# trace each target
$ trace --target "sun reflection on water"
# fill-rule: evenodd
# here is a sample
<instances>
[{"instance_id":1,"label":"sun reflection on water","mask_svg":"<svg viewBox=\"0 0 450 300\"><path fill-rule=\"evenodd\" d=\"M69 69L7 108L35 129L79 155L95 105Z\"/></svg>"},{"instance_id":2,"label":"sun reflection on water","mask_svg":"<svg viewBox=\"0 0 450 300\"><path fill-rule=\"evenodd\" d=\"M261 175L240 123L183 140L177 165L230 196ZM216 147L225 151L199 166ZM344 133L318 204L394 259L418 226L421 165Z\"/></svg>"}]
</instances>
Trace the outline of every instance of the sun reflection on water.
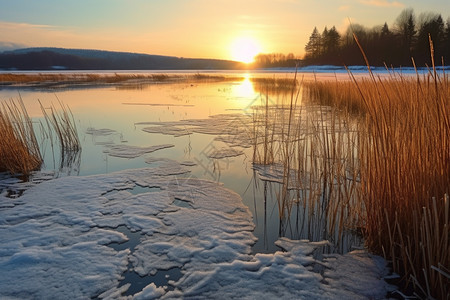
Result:
<instances>
[{"instance_id":1,"label":"sun reflection on water","mask_svg":"<svg viewBox=\"0 0 450 300\"><path fill-rule=\"evenodd\" d=\"M252 98L256 95L254 89L253 84L250 79L250 74L246 73L245 75L244 73L244 77L243 81L236 85L232 88L232 93L235 97L240 98Z\"/></svg>"}]
</instances>

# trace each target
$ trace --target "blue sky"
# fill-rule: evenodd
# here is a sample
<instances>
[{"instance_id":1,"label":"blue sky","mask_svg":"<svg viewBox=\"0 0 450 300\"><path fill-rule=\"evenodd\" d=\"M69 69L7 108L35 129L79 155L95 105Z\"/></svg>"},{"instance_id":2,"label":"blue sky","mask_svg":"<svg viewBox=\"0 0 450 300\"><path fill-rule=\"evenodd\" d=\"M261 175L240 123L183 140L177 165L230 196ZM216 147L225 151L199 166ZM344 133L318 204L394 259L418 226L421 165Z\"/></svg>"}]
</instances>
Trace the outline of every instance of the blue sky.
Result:
<instances>
[{"instance_id":1,"label":"blue sky","mask_svg":"<svg viewBox=\"0 0 450 300\"><path fill-rule=\"evenodd\" d=\"M340 32L345 31L349 19L353 22L369 27L386 23L391 26L404 8L413 8L417 16L424 12L432 12L441 13L445 21L450 17L450 0L408 0L315 0L149 0L82 0L72 1L50 0L0 0L0 48L30 46L42 46L97 49L192 57L219 58L230 59L237 43L244 43L239 48L252 47L253 51L292 53L300 56L315 25L321 30L326 26L336 26Z\"/></svg>"}]
</instances>

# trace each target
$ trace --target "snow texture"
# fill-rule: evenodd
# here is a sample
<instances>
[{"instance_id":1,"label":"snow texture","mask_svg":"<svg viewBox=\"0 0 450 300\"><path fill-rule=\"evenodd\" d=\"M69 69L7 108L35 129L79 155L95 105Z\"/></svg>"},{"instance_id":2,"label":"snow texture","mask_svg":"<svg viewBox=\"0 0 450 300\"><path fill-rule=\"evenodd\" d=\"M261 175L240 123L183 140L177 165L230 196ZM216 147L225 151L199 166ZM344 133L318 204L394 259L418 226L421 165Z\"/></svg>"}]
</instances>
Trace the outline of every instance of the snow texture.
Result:
<instances>
[{"instance_id":1,"label":"snow texture","mask_svg":"<svg viewBox=\"0 0 450 300\"><path fill-rule=\"evenodd\" d=\"M87 299L95 297L109 299L180 299L256 299L348 299L383 298L389 286L381 279L386 269L384 260L370 256L364 252L354 252L341 256L337 255L328 257L322 262L315 261L312 251L328 242L313 243L282 238L276 243L282 250L272 254L251 254L251 245L256 241L252 231L254 227L250 213L238 194L214 182L190 178L186 168L171 161L160 160L157 167L123 171L111 174L79 177L65 177L42 182L27 189L20 197L12 199L0 194L0 298L15 299ZM143 276L176 267L182 268L183 276L176 282L170 280L173 290L151 283L134 296L122 296L130 285L119 285L130 261L136 272ZM118 251L107 245L113 242L120 243L127 240L127 236L115 229L121 225L142 233L140 241L132 253L129 249ZM159 187L139 194L131 192L134 187ZM324 275L313 272L312 267L316 264L325 265ZM189 207L181 207L174 204L176 200L189 201Z\"/></svg>"}]
</instances>

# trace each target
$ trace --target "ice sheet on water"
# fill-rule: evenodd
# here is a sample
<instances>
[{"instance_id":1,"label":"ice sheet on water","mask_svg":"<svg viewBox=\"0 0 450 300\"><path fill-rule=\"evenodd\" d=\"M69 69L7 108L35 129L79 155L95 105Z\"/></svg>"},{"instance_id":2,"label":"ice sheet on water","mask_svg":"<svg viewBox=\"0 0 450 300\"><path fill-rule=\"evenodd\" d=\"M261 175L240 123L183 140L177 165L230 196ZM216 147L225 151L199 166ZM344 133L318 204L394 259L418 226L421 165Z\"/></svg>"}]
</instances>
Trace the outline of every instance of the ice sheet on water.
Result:
<instances>
[{"instance_id":1,"label":"ice sheet on water","mask_svg":"<svg viewBox=\"0 0 450 300\"><path fill-rule=\"evenodd\" d=\"M134 298L136 300L142 300L155 299L165 294L165 292L164 288L160 287L158 287L153 283L152 283L146 287L142 290L142 292L136 294Z\"/></svg>"},{"instance_id":2,"label":"ice sheet on water","mask_svg":"<svg viewBox=\"0 0 450 300\"><path fill-rule=\"evenodd\" d=\"M176 175L180 175L185 174L191 172L185 167L188 167L196 165L195 163L190 161L178 162L178 161L166 158L148 157L146 159L145 157L145 162L152 165L154 164L158 167L154 169L159 171L161 176ZM176 179L175 182L176 184Z\"/></svg>"},{"instance_id":3,"label":"ice sheet on water","mask_svg":"<svg viewBox=\"0 0 450 300\"><path fill-rule=\"evenodd\" d=\"M394 291L396 287L388 285L382 280L372 280L375 278L387 277L388 273L386 266L386 261L381 257L368 254L365 250L356 250L343 255L331 255L325 259L326 265L329 267L325 269L324 278L330 288L335 289L349 290L356 294L369 298L373 298L382 299L388 291Z\"/></svg>"},{"instance_id":4,"label":"ice sheet on water","mask_svg":"<svg viewBox=\"0 0 450 300\"><path fill-rule=\"evenodd\" d=\"M217 159L221 159L225 158L236 157L244 154L244 152L240 150L235 149L230 147L226 148L216 149L210 153L208 153L208 157L210 158Z\"/></svg>"},{"instance_id":5,"label":"ice sheet on water","mask_svg":"<svg viewBox=\"0 0 450 300\"><path fill-rule=\"evenodd\" d=\"M249 141L251 140L248 134L248 127L251 121L251 117L244 114L235 113L231 114L221 114L212 116L206 119L186 120L163 122L144 122L136 123L136 125L155 125L142 128L143 131L150 133L158 133L177 137L194 133L214 135L218 136L222 141L232 146L250 147Z\"/></svg>"},{"instance_id":6,"label":"ice sheet on water","mask_svg":"<svg viewBox=\"0 0 450 300\"><path fill-rule=\"evenodd\" d=\"M86 129L86 134L89 134L95 136L105 136L117 133L117 131L110 129L104 128L100 129L92 128L94 127L90 127Z\"/></svg>"},{"instance_id":7,"label":"ice sheet on water","mask_svg":"<svg viewBox=\"0 0 450 300\"><path fill-rule=\"evenodd\" d=\"M122 144L120 145L111 145L106 148L103 152L111 156L123 158L135 158L141 156L145 154L154 152L158 150L174 147L174 144L167 144L144 147Z\"/></svg>"},{"instance_id":8,"label":"ice sheet on water","mask_svg":"<svg viewBox=\"0 0 450 300\"><path fill-rule=\"evenodd\" d=\"M239 132L235 134L227 135L222 135L218 136L213 140L223 142L231 147L236 147L249 148L253 146L254 145L251 138L249 138L249 133L246 131L242 131L244 132Z\"/></svg>"},{"instance_id":9,"label":"ice sheet on water","mask_svg":"<svg viewBox=\"0 0 450 300\"><path fill-rule=\"evenodd\" d=\"M113 294L119 283L121 275L127 267L129 250L118 252L107 246L108 243L125 241L126 237L118 231L99 227L125 225L131 229L145 233L142 245L137 249L134 260L138 269L146 270L140 251L145 255L163 251L165 247L172 248L162 260L162 264L154 263L159 269L172 265L182 266L191 259L192 253L210 251L210 256L215 257L215 245L210 243L208 228L214 228L215 239L219 240L222 235L242 246L233 248L234 256L239 256L243 250L250 252L249 244L253 243L251 215L236 194L216 184L192 179L188 180L188 184L178 184L173 173L180 174L183 167L172 162L155 168L120 172L115 174L81 177L67 177L41 183L25 191L21 198L22 204L0 210L0 234L2 241L0 248L0 295L5 297L64 298L89 298L105 292ZM196 202L197 208L181 212L182 208L172 205L174 194L192 198L199 194L203 197ZM161 191L134 195L129 192L119 190L138 183L142 186L161 186ZM149 286L142 294L142 298L153 293L161 295L164 289L160 288L153 289ZM244 231L246 236L229 234ZM202 201L213 203L202 207ZM165 237L167 245L161 244ZM153 245L149 251L147 245ZM155 270L154 266L147 269Z\"/></svg>"},{"instance_id":10,"label":"ice sheet on water","mask_svg":"<svg viewBox=\"0 0 450 300\"><path fill-rule=\"evenodd\" d=\"M256 241L251 231L254 227L249 210L243 203L239 195L213 182L191 178L183 178L174 174L186 176L186 170L179 164L164 161L156 167L85 177L66 177L40 183L24 192L19 205L0 208L0 234L2 241L0 248L0 297L76 299L96 297L105 298L120 298L129 285L119 286L122 275L130 261L134 269L141 275L153 274L158 270L179 267L184 275L176 282L170 282L175 287L173 291L151 284L135 295L135 299L188 297L204 299L217 298L307 298L322 299L380 297L386 290L386 285L380 278L385 268L370 256L330 257L322 263L329 267L324 276L312 272L310 266L316 262L311 255L312 250L322 244L282 239L277 243L285 252L251 255L250 247ZM113 228L122 225L142 233L138 246L132 254L129 249L116 251L107 243L125 241L128 237ZM144 192L136 195L125 190L137 185L144 187L159 187L158 191ZM190 203L189 208L173 205L174 199L184 199ZM370 286L369 290L360 290L359 284ZM346 279L339 279L342 273Z\"/></svg>"},{"instance_id":11,"label":"ice sheet on water","mask_svg":"<svg viewBox=\"0 0 450 300\"><path fill-rule=\"evenodd\" d=\"M158 133L166 135L173 135L174 137L178 137L186 135L190 135L192 132L185 128L167 125L160 125L158 126L148 127L144 127L142 130L149 133Z\"/></svg>"},{"instance_id":12,"label":"ice sheet on water","mask_svg":"<svg viewBox=\"0 0 450 300\"><path fill-rule=\"evenodd\" d=\"M285 169L282 163L275 163L269 165L253 164L252 168L256 171L258 175L260 180L279 183L284 184L287 177L284 175ZM297 189L308 186L311 180L309 172L302 171L299 175L298 170L294 169L289 169L289 176L288 189ZM299 178L303 181L301 185L298 184Z\"/></svg>"},{"instance_id":13,"label":"ice sheet on water","mask_svg":"<svg viewBox=\"0 0 450 300\"><path fill-rule=\"evenodd\" d=\"M384 281L379 279L385 267L385 262L381 265L376 265L373 259L366 254L367 260L358 260L353 252L339 257L333 262L323 262L327 270L326 276L311 271L311 265L317 263L309 253L326 242L312 243L305 241L291 241L283 238L280 242L289 251L283 252L279 251L273 254L257 254L251 257L238 258L231 262L225 262L215 265L206 270L198 269L185 275L176 285L183 292L185 297L204 299L216 298L219 294L222 299L242 298L247 299L377 299L383 299L390 288ZM349 268L353 271L345 269L354 262L359 262ZM364 276L359 277L358 273L365 273ZM165 296L173 296L171 291ZM332 278L337 281L330 282ZM352 285L351 278L354 280ZM176 297L175 291L173 297Z\"/></svg>"}]
</instances>

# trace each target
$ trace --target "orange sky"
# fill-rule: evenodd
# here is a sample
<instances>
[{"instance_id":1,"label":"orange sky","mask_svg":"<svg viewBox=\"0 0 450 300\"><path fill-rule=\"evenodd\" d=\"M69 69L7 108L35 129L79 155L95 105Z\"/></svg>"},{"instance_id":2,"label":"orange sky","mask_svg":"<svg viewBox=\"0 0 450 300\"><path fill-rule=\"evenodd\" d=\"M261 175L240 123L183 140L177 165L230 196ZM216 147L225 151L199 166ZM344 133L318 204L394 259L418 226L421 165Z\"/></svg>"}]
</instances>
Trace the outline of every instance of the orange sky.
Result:
<instances>
[{"instance_id":1,"label":"orange sky","mask_svg":"<svg viewBox=\"0 0 450 300\"><path fill-rule=\"evenodd\" d=\"M256 52L270 53L275 52L301 54L315 25L321 30L326 26L330 27L334 25L342 31L346 28L349 18L355 23L359 23L369 27L387 22L391 25L402 10L411 6L418 14L423 11L441 12L445 20L450 16L450 0L397 0L307 0L145 0L84 0L70 1L44 0L0 0L0 50L15 47L50 47L83 48L167 55L186 57L232 59L244 60Z\"/></svg>"}]
</instances>

